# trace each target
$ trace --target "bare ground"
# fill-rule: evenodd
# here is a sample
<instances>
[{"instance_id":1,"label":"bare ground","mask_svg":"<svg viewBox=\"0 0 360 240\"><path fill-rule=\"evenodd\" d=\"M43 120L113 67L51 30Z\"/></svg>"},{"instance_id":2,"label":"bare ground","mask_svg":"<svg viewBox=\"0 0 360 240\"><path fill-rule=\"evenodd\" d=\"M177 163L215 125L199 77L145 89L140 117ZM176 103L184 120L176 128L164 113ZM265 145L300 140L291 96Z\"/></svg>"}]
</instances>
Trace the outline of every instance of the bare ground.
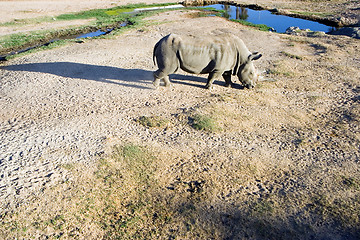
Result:
<instances>
[{"instance_id":1,"label":"bare ground","mask_svg":"<svg viewBox=\"0 0 360 240\"><path fill-rule=\"evenodd\" d=\"M88 10L92 9L109 8L114 7L120 5L124 5L132 3L144 3L148 4L157 3L165 3L170 2L165 0L139 0L135 1L131 0L113 0L92 0L84 1L86 0L73 1L65 0L67 1L59 0L42 1L40 0L14 0L16 1L8 0L0 0L0 13L2 17L0 22L6 22L11 21L15 19L23 19L41 17L46 16L50 16L54 17L61 14L66 13L76 12Z\"/></svg>"},{"instance_id":2,"label":"bare ground","mask_svg":"<svg viewBox=\"0 0 360 240\"><path fill-rule=\"evenodd\" d=\"M2 213L18 208L33 212L37 212L34 202L43 201L43 207L58 208L50 203L54 192L47 190L54 186L76 185L83 173L73 173L68 166L82 164L90 172L97 168L97 159L111 156L115 145L129 143L144 146L154 152L157 158L153 172L157 185L156 193L166 198L168 211L174 211L173 222L163 226L162 237L176 236L181 239L195 239L199 236L217 239L258 239L269 238L302 239L357 239L359 235L359 186L360 182L359 159L359 86L360 72L359 41L348 37L326 36L311 38L291 36L257 31L220 18L189 18L187 12L175 11L148 18L150 24L109 39L99 39L32 54L8 62L0 68L0 158L0 197ZM253 90L243 89L238 81L233 88L223 88L223 81L217 81L212 91L204 90L205 76L195 76L179 72L171 76L173 87L154 90L152 86L152 73L155 69L152 60L152 48L159 39L171 32L183 34L209 34L230 32L241 37L250 50L262 52L264 56L256 64L256 68L268 71L268 76L276 81L262 82ZM210 117L215 120L216 129L212 131L200 131L191 127L191 122L196 114ZM143 126L137 120L142 116L166 119L166 124L155 128ZM79 231L80 238L96 238L105 234L96 228ZM7 225L2 225L3 236L21 236L21 230L13 232ZM33 231L40 237L50 236L59 230Z\"/></svg>"}]
</instances>

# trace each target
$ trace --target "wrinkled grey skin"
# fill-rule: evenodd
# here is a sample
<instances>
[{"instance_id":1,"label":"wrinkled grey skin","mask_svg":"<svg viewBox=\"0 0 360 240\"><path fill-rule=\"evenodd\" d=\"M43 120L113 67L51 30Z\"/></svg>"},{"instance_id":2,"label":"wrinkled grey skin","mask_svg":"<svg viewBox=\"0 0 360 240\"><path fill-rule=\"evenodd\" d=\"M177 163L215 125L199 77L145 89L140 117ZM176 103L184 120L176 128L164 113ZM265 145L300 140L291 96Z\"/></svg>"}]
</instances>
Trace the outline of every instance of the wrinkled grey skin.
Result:
<instances>
[{"instance_id":1,"label":"wrinkled grey skin","mask_svg":"<svg viewBox=\"0 0 360 240\"><path fill-rule=\"evenodd\" d=\"M164 37L155 45L153 53L154 63L157 62L158 68L154 73L154 79L153 83L155 87L158 87L162 78L165 82L165 86L170 86L169 74L176 72L180 68L188 73L201 74L209 74L206 88L211 89L213 82L223 76L225 82L225 86L231 86L231 75L237 75L241 83L248 88L252 88L255 86L258 76L252 61L259 59L262 55L258 53L251 53L240 38L230 34L225 34L217 36L208 36L205 38L200 38L192 36L180 36L175 34L171 34Z\"/></svg>"}]
</instances>

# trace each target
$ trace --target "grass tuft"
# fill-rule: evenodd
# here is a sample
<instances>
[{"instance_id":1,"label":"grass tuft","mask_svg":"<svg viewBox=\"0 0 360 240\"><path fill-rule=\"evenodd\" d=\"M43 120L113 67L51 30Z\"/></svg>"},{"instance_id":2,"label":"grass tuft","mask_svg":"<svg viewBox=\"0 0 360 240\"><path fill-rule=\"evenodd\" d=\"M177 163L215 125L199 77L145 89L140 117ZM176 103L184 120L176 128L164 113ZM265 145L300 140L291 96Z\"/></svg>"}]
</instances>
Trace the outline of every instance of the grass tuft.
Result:
<instances>
[{"instance_id":1,"label":"grass tuft","mask_svg":"<svg viewBox=\"0 0 360 240\"><path fill-rule=\"evenodd\" d=\"M293 54L283 51L280 52L285 55L287 57L299 60L303 60L303 57Z\"/></svg>"},{"instance_id":2,"label":"grass tuft","mask_svg":"<svg viewBox=\"0 0 360 240\"><path fill-rule=\"evenodd\" d=\"M152 116L148 117L146 116L142 116L137 119L136 118L136 123L137 122L146 127L152 128L155 127L165 127L168 122L167 120L160 118L162 117L156 116Z\"/></svg>"},{"instance_id":3,"label":"grass tuft","mask_svg":"<svg viewBox=\"0 0 360 240\"><path fill-rule=\"evenodd\" d=\"M218 127L214 118L210 116L198 114L197 113L194 117L190 118L190 122L192 127L197 130L203 130L211 132L217 131Z\"/></svg>"},{"instance_id":4,"label":"grass tuft","mask_svg":"<svg viewBox=\"0 0 360 240\"><path fill-rule=\"evenodd\" d=\"M261 31L270 31L272 28L264 24L255 24L247 21L245 20L234 19L230 20L241 24L246 26L253 27Z\"/></svg>"}]
</instances>

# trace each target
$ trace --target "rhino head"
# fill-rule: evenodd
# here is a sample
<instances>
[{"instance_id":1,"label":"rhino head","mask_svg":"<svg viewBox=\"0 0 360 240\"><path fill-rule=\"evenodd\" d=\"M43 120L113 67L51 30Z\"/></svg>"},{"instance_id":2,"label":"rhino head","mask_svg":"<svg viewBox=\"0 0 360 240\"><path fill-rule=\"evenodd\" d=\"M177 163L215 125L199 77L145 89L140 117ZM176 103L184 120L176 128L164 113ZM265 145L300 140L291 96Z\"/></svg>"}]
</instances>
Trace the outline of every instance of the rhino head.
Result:
<instances>
[{"instance_id":1,"label":"rhino head","mask_svg":"<svg viewBox=\"0 0 360 240\"><path fill-rule=\"evenodd\" d=\"M258 74L253 64L254 59L255 60L258 60L262 55L257 52L253 52L255 53L252 53L248 56L246 61L240 66L238 71L237 74L238 77L240 82L246 87L248 88L252 88L255 87L258 78Z\"/></svg>"}]
</instances>

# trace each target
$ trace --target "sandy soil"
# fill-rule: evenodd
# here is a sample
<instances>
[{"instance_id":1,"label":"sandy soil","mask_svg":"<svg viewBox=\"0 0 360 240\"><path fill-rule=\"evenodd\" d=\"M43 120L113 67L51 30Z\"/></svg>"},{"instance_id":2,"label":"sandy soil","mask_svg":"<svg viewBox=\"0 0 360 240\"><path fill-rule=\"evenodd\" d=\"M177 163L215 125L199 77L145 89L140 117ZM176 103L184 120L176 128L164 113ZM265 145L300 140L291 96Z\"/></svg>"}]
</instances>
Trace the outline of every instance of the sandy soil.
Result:
<instances>
[{"instance_id":1,"label":"sandy soil","mask_svg":"<svg viewBox=\"0 0 360 240\"><path fill-rule=\"evenodd\" d=\"M22 1L23 0L8 1L0 0L0 10L1 18L0 22L7 22L16 19L22 19L39 17L44 16L51 16L53 17L65 13L77 12L91 9L104 8L109 8L114 7L120 5L125 5L131 3L145 3L149 4L156 3L165 3L169 1L163 0L139 0L135 1L131 0L91 0L87 1L83 0L75 1L49 0L51 1L32 0Z\"/></svg>"},{"instance_id":2,"label":"sandy soil","mask_svg":"<svg viewBox=\"0 0 360 240\"><path fill-rule=\"evenodd\" d=\"M114 0L96 0L84 1L86 0L73 1L51 0L52 1L30 0L25 1L19 0L12 1L2 0L0 2L0 12L1 16L0 23L11 21L15 19L22 19L39 17L44 16L48 16L52 17L64 13L75 12L98 8L108 8L120 5L125 5L131 3L145 3L149 4L156 3L167 3L167 0ZM244 4L257 4L266 8L271 9L275 8L283 10L292 10L302 12L308 12L331 13L330 19L333 19L346 25L355 24L360 25L360 10L357 1L338 1L330 2L295 1L279 0L275 1L269 0L254 1L248 0L236 0L232 2ZM183 2L181 1L172 1L175 2Z\"/></svg>"},{"instance_id":3,"label":"sandy soil","mask_svg":"<svg viewBox=\"0 0 360 240\"><path fill-rule=\"evenodd\" d=\"M47 22L31 24L27 24L24 26L20 26L10 27L0 26L0 36L19 33L25 33L33 31L44 30L59 29L82 26L89 23L95 19L87 19L83 20L65 21Z\"/></svg>"},{"instance_id":4,"label":"sandy soil","mask_svg":"<svg viewBox=\"0 0 360 240\"><path fill-rule=\"evenodd\" d=\"M347 193L346 189L333 190L333 182L340 176L360 177L359 164L359 93L360 65L358 40L337 36L323 36L312 38L290 36L253 30L217 17L189 18L188 12L174 11L146 19L152 23L160 23L129 31L114 38L88 41L30 55L6 62L0 67L0 191L1 213L26 202L30 196L41 195L42 189L73 178L63 165L80 163L91 165L114 145L124 142L132 142L162 150L171 157L159 168L159 180L164 188L178 186L179 182L206 182L215 186L210 203L220 202L228 204L235 203L239 196L256 196L260 198L266 193L290 192L301 196L320 189L331 189L340 196ZM242 89L238 80L233 88L224 88L222 80L215 83L214 89L210 91L203 88L206 82L205 75L193 76L180 71L172 76L172 85L170 89L163 87L154 91L152 84L152 71L156 70L152 58L152 48L159 39L172 32L183 34L210 34L230 32L241 37L250 50L262 52L264 56L255 64L258 69L267 71L274 82L262 82L253 90ZM214 115L221 130L210 132L194 130L188 123L188 119L195 113ZM159 116L170 121L165 128L149 128L142 126L135 121L141 116ZM238 164L248 165L249 171L240 176L235 169ZM242 178L241 183L233 182L235 178ZM104 2L104 7L112 4L108 1Z\"/></svg>"}]
</instances>

